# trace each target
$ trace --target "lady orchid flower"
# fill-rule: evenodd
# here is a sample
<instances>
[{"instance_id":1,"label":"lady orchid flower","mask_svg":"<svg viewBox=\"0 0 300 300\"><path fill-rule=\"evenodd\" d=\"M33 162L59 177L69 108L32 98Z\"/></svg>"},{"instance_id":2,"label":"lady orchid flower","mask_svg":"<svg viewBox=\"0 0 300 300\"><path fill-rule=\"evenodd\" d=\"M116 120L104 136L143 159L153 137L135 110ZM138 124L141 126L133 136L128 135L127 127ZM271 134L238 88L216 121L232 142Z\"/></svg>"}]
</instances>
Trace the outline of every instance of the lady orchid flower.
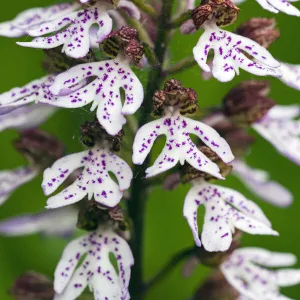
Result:
<instances>
[{"instance_id":1,"label":"lady orchid flower","mask_svg":"<svg viewBox=\"0 0 300 300\"><path fill-rule=\"evenodd\" d=\"M280 68L282 73L282 77L279 79L288 86L289 86L297 90L300 90L300 65L296 65L285 63L281 63L281 67Z\"/></svg>"},{"instance_id":2,"label":"lady orchid flower","mask_svg":"<svg viewBox=\"0 0 300 300\"><path fill-rule=\"evenodd\" d=\"M293 201L293 196L289 190L288 190L278 182L269 179L269 175L266 171L250 168L244 161L240 160L234 160L232 163L233 166L232 173L237 177L248 187L250 191L257 195L259 198L279 207L286 207L290 205Z\"/></svg>"},{"instance_id":3,"label":"lady orchid flower","mask_svg":"<svg viewBox=\"0 0 300 300\"><path fill-rule=\"evenodd\" d=\"M4 220L0 220L0 234L7 236L22 236L34 234L39 233L46 236L50 236L55 235L64 237L72 234L76 227L78 210L71 206L66 207L54 210L49 210L33 214L27 214L14 217Z\"/></svg>"},{"instance_id":4,"label":"lady orchid flower","mask_svg":"<svg viewBox=\"0 0 300 300\"><path fill-rule=\"evenodd\" d=\"M256 0L264 9L274 13L282 12L287 14L289 15L298 16L299 18L300 14L300 11L295 7L290 4L290 2L294 2L298 0ZM236 4L239 4L245 1L246 0L234 0L232 1Z\"/></svg>"},{"instance_id":5,"label":"lady orchid flower","mask_svg":"<svg viewBox=\"0 0 300 300\"><path fill-rule=\"evenodd\" d=\"M90 201L94 196L94 199L101 204L108 207L114 207L119 203L123 195L123 191L129 189L133 175L129 165L123 160L111 152L107 148L103 148L96 146L90 150L66 156L58 160L49 168L44 171L44 176L42 185L45 195L50 195L65 181L72 172L80 168L83 168L74 183L56 195L49 198L47 202L47 208L57 208L75 203L87 196ZM109 172L112 172L118 180L118 184L110 177Z\"/></svg>"},{"instance_id":6,"label":"lady orchid flower","mask_svg":"<svg viewBox=\"0 0 300 300\"><path fill-rule=\"evenodd\" d=\"M110 229L101 227L96 231L85 235L69 243L65 249L55 271L54 288L56 294L54 300L65 300L76 299L85 289L87 285L94 294L94 298L98 300L114 299L127 300L130 298L128 288L130 279L131 269L134 263L134 259L130 248L126 241ZM111 253L115 256L118 268L118 273L112 264L110 258ZM82 262L79 261L83 258Z\"/></svg>"},{"instance_id":7,"label":"lady orchid flower","mask_svg":"<svg viewBox=\"0 0 300 300\"><path fill-rule=\"evenodd\" d=\"M153 165L146 170L146 177L151 177L173 168L179 161L182 166L185 161L191 165L196 169L210 174L218 178L223 178L219 171L219 167L208 158L205 154L200 151L191 139L190 134L195 135L200 138L202 142L215 152L224 162L231 162L234 158L229 146L225 140L212 128L202 123L183 116L184 110L179 107L183 105L186 110L191 109L195 109L187 102L191 102L193 107L197 100L195 92L191 89L185 89L177 80L171 80L166 83L164 90L155 92L154 100L158 98L159 105L170 103L162 108L163 117L157 120L147 123L139 129L134 139L132 159L134 163L139 165L143 163L149 153L156 139L160 135L165 135L167 140L165 145L160 155L158 156ZM175 100L171 98L175 96Z\"/></svg>"},{"instance_id":8,"label":"lady orchid flower","mask_svg":"<svg viewBox=\"0 0 300 300\"><path fill-rule=\"evenodd\" d=\"M193 20L196 27L204 29L204 31L193 51L194 58L203 71L207 72L211 71L213 76L218 80L222 82L227 82L232 80L236 73L238 76L240 68L255 75L262 76L270 75L277 77L281 76L279 69L280 63L274 59L272 55L264 48L254 41L249 39L221 29L217 26L223 26L231 24L236 18L239 10L231 1L226 0L219 4L215 0L211 0L206 4L202 4L193 10ZM214 56L211 67L206 63L210 50L214 50ZM253 59L248 58L250 54Z\"/></svg>"},{"instance_id":9,"label":"lady orchid flower","mask_svg":"<svg viewBox=\"0 0 300 300\"><path fill-rule=\"evenodd\" d=\"M0 116L0 132L9 129L13 128L19 130L26 130L34 128L43 123L56 111L56 108L48 105L40 104L35 105L24 106L12 111L9 113ZM0 108L1 110L1 105Z\"/></svg>"},{"instance_id":10,"label":"lady orchid flower","mask_svg":"<svg viewBox=\"0 0 300 300\"><path fill-rule=\"evenodd\" d=\"M183 210L184 216L187 220L193 234L196 245L200 247L202 245L208 251L212 252L229 250L232 240L232 235L236 228L243 231L251 234L270 235L278 235L278 233L272 229L269 221L259 207L253 202L247 199L238 192L231 189L216 185L206 182L201 179L196 179L192 181L193 186L186 196ZM204 205L206 209L201 237L201 242L198 234L197 211L200 205Z\"/></svg>"},{"instance_id":11,"label":"lady orchid flower","mask_svg":"<svg viewBox=\"0 0 300 300\"><path fill-rule=\"evenodd\" d=\"M240 294L239 300L252 300L291 299L284 296L280 293L280 287L287 287L300 283L300 270L293 269L270 270L266 268L274 268L294 265L296 262L296 258L293 254L272 252L259 248L249 248L236 249L221 265L220 268L226 279Z\"/></svg>"},{"instance_id":12,"label":"lady orchid flower","mask_svg":"<svg viewBox=\"0 0 300 300\"><path fill-rule=\"evenodd\" d=\"M19 36L23 33L35 37L32 42L18 42L17 44L27 47L46 49L54 48L63 45L62 51L71 57L76 58L84 57L89 52L90 46L90 36L89 32L91 27L96 24L99 28L97 34L98 43L102 41L112 32L112 20L107 11L111 6L106 1L98 2L93 6L84 8L76 11L80 6L67 4L67 9L60 11L59 7L54 6L58 14L49 15L51 13L39 14L40 11L51 11L52 7L44 9L40 8L26 11L20 15L13 21L4 23L2 26L7 30L7 26L12 26L8 28L18 28L18 23L25 24L19 32ZM39 20L33 24L30 21L31 18L35 18L37 14ZM53 35L48 35L52 33L56 33ZM4 29L4 35L6 32Z\"/></svg>"},{"instance_id":13,"label":"lady orchid flower","mask_svg":"<svg viewBox=\"0 0 300 300\"><path fill-rule=\"evenodd\" d=\"M58 75L49 89L52 93L58 97L50 97L41 99L40 102L60 107L73 108L77 108L82 107L92 102L91 112L97 107L97 117L100 123L106 130L109 134L114 135L118 133L126 122L124 115L134 114L140 106L144 97L143 86L137 77L132 71L127 60L119 55L116 59L79 65L72 68L65 72ZM123 106L120 91L121 87L125 92L125 100ZM73 85L81 85L82 87L74 91L71 90ZM96 78L87 84L81 84L91 78Z\"/></svg>"},{"instance_id":14,"label":"lady orchid flower","mask_svg":"<svg viewBox=\"0 0 300 300\"><path fill-rule=\"evenodd\" d=\"M259 120L252 124L252 128L256 130L256 131L276 148L280 153L294 162L299 165L300 163L300 141L299 137L300 131L300 121L294 119L300 116L300 105L292 105L286 106L276 105L269 110L263 118Z\"/></svg>"}]
</instances>

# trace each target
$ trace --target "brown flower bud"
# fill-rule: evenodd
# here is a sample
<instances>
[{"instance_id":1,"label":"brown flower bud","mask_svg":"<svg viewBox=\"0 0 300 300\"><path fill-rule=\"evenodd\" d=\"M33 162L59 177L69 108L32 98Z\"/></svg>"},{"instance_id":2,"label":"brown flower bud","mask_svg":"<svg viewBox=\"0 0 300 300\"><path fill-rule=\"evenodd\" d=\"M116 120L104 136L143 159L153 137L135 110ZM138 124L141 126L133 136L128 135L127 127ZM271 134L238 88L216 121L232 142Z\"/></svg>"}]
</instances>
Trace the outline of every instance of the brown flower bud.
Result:
<instances>
[{"instance_id":1,"label":"brown flower bud","mask_svg":"<svg viewBox=\"0 0 300 300\"><path fill-rule=\"evenodd\" d=\"M226 26L232 24L236 19L239 12L239 8L234 5L230 0L202 0L200 5L193 10L192 14L192 18L196 28L199 29L203 25L205 21L212 19L216 22L217 26Z\"/></svg>"},{"instance_id":2,"label":"brown flower bud","mask_svg":"<svg viewBox=\"0 0 300 300\"><path fill-rule=\"evenodd\" d=\"M279 29L275 28L276 24L276 20L274 19L262 18L253 18L248 21L242 24L236 31L236 33L245 37L249 38L264 47L267 48L280 37L280 33Z\"/></svg>"},{"instance_id":3,"label":"brown flower bud","mask_svg":"<svg viewBox=\"0 0 300 300\"><path fill-rule=\"evenodd\" d=\"M195 113L198 108L197 97L196 92L192 89L188 88L184 88L180 81L175 79L171 79L166 82L163 90L156 91L153 97L154 115L161 116L164 112L164 108L169 107L178 107L182 115L191 114Z\"/></svg>"},{"instance_id":4,"label":"brown flower bud","mask_svg":"<svg viewBox=\"0 0 300 300\"><path fill-rule=\"evenodd\" d=\"M105 54L110 57L115 58L118 54L121 48L124 52L126 56L127 55L129 59L138 65L144 53L144 46L139 42L137 30L128 26L124 26L118 30L111 33L106 40L101 43L101 47Z\"/></svg>"},{"instance_id":5,"label":"brown flower bud","mask_svg":"<svg viewBox=\"0 0 300 300\"><path fill-rule=\"evenodd\" d=\"M239 294L228 282L224 276L221 271L217 271L203 282L192 299L195 300L205 299L208 300L229 300L238 299L239 295Z\"/></svg>"},{"instance_id":6,"label":"brown flower bud","mask_svg":"<svg viewBox=\"0 0 300 300\"><path fill-rule=\"evenodd\" d=\"M185 163L182 169L182 179L183 183L187 183L197 178L202 178L206 181L209 181L217 179L216 178L209 174L198 170L193 167L189 164ZM201 152L208 157L211 161L215 163L219 166L221 175L225 177L230 174L231 170L232 170L232 166L223 162L217 155L216 153L212 151L209 147L205 146L201 146L199 147L198 147Z\"/></svg>"},{"instance_id":7,"label":"brown flower bud","mask_svg":"<svg viewBox=\"0 0 300 300\"><path fill-rule=\"evenodd\" d=\"M109 224L110 226L114 226L118 230L124 231L128 229L128 223L125 219L122 209L119 205L113 208L107 208L103 207L97 202L93 200L87 200L82 203L78 216L77 227L80 229L88 231L93 231L97 229L101 225L105 225Z\"/></svg>"},{"instance_id":8,"label":"brown flower bud","mask_svg":"<svg viewBox=\"0 0 300 300\"><path fill-rule=\"evenodd\" d=\"M269 91L269 86L268 82L264 81L260 81L250 80L242 83L231 90L225 97L223 101L223 109L225 114L238 126L248 126L258 121L265 116L266 113L275 105L274 101L266 97Z\"/></svg>"},{"instance_id":9,"label":"brown flower bud","mask_svg":"<svg viewBox=\"0 0 300 300\"><path fill-rule=\"evenodd\" d=\"M42 170L48 167L55 161L59 158L63 156L64 152L64 147L62 143L57 139L52 136L46 132L41 130L35 129L22 132L20 138L14 142L15 148L25 156L27 160L35 166Z\"/></svg>"},{"instance_id":10,"label":"brown flower bud","mask_svg":"<svg viewBox=\"0 0 300 300\"><path fill-rule=\"evenodd\" d=\"M52 300L54 296L53 284L52 281L45 276L36 272L29 271L19 277L15 282L13 286L10 291L11 295L17 300Z\"/></svg>"},{"instance_id":11,"label":"brown flower bud","mask_svg":"<svg viewBox=\"0 0 300 300\"><path fill-rule=\"evenodd\" d=\"M84 145L88 147L92 147L97 144L101 144L106 147L108 146L110 150L115 151L120 151L122 143L122 140L124 133L122 129L117 135L113 136L109 135L103 127L99 122L100 121L96 120L94 121L88 121L81 125L81 141Z\"/></svg>"}]
</instances>

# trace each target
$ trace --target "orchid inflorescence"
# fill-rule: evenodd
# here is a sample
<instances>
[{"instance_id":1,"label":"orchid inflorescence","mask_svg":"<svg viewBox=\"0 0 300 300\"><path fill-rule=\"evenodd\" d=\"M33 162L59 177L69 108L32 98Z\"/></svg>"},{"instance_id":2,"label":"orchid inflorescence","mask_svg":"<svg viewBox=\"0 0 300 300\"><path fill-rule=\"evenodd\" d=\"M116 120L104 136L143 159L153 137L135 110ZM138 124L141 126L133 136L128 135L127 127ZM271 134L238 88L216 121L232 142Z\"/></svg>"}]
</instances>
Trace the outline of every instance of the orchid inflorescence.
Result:
<instances>
[{"instance_id":1,"label":"orchid inflorescence","mask_svg":"<svg viewBox=\"0 0 300 300\"><path fill-rule=\"evenodd\" d=\"M274 19L252 18L231 32L221 28L235 23L241 10L237 6L245 1L223 0L186 0L178 6L174 0L155 1L131 0L78 0L45 7L28 9L9 21L0 23L0 35L17 38L26 37L26 42L17 42L19 46L44 49L45 55L44 67L48 74L23 86L14 88L0 95L0 131L16 129L21 136L14 143L15 148L24 155L28 163L22 167L0 171L0 205L4 204L17 188L43 173L42 188L48 198L45 211L13 217L0 222L0 234L7 236L37 234L71 237L77 227L88 232L70 242L65 249L55 271L53 286L49 289L50 280L39 274L27 273L16 281L11 292L18 299L47 299L72 300L82 296L99 300L118 299L142 299L164 270L147 283L142 276L142 255L144 202L152 188L159 180L165 190L173 190L180 184L192 184L183 203L183 214L192 232L195 245L179 257L186 258L184 274L189 275L194 267L201 262L215 269L215 273L198 290L194 299L250 299L254 300L289 299L280 294L280 287L300 283L300 270L294 269L273 270L269 268L294 265L296 258L291 254L281 254L258 248L240 248L242 232L254 235L279 235L265 214L255 202L248 199L238 191L213 182L234 174L256 196L278 207L290 206L293 201L293 194L278 182L271 180L268 172L248 165L244 158L256 141L248 129L253 129L266 140L281 154L300 166L300 105L278 105L268 95L270 88L269 82L254 79L243 81L228 92L217 109L209 109L199 117L198 96L195 90L182 84L178 79L165 78L197 63L202 70L202 78L207 80L213 77L220 82L230 82L242 70L257 76L273 76L288 86L300 91L300 66L281 62L266 49L281 36ZM95 112L94 120L83 123L80 128L80 138L85 150L68 155L62 142L37 127L48 120L60 108L81 108L90 105L90 112ZM193 63L188 60L172 65L168 59L170 52L168 47L175 28L180 28L182 35L204 31L192 51ZM274 13L280 12L299 17L300 11L287 0L256 0L265 9ZM151 166L150 153L156 141L162 134L167 138L163 148ZM198 225L198 208L203 205L205 209L203 227ZM143 71L149 75L145 91L140 75ZM87 285L93 294L85 293ZM46 290L41 297L41 284Z\"/></svg>"}]
</instances>

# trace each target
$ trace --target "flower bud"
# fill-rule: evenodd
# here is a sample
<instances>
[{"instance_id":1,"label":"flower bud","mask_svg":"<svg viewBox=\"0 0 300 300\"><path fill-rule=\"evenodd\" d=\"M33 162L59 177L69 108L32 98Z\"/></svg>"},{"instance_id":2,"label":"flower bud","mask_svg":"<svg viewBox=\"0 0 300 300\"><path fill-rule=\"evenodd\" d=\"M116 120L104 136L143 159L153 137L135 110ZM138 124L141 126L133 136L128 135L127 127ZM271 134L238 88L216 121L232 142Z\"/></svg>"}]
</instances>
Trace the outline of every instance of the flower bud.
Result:
<instances>
[{"instance_id":1,"label":"flower bud","mask_svg":"<svg viewBox=\"0 0 300 300\"><path fill-rule=\"evenodd\" d=\"M107 56L114 58L118 55L121 48L131 61L138 65L144 53L144 46L139 42L137 30L129 26L124 26L118 30L111 33L106 40L101 43L101 47Z\"/></svg>"},{"instance_id":2,"label":"flower bud","mask_svg":"<svg viewBox=\"0 0 300 300\"><path fill-rule=\"evenodd\" d=\"M172 190L176 189L181 182L181 180L180 173L174 173L168 176L167 176L163 183L163 186L162 186L164 190Z\"/></svg>"},{"instance_id":3,"label":"flower bud","mask_svg":"<svg viewBox=\"0 0 300 300\"><path fill-rule=\"evenodd\" d=\"M225 97L223 101L223 108L225 115L231 118L235 125L241 127L248 126L254 123L263 118L266 113L275 105L274 101L266 97L269 91L269 86L268 82L264 81L260 81L250 80L242 83L231 90Z\"/></svg>"},{"instance_id":4,"label":"flower bud","mask_svg":"<svg viewBox=\"0 0 300 300\"><path fill-rule=\"evenodd\" d=\"M276 20L274 19L262 18L253 18L248 21L242 24L236 31L236 33L240 35L248 38L255 41L256 42L262 46L266 48L267 48L280 37L280 33L279 29L275 28L276 24Z\"/></svg>"},{"instance_id":5,"label":"flower bud","mask_svg":"<svg viewBox=\"0 0 300 300\"><path fill-rule=\"evenodd\" d=\"M109 147L110 150L116 152L120 151L122 143L122 140L124 133L122 129L116 136L109 135L103 127L99 122L100 121L96 120L94 121L88 121L81 125L81 138L80 136L81 141L84 145L88 147L92 147L96 145L97 144L101 144L105 147Z\"/></svg>"},{"instance_id":6,"label":"flower bud","mask_svg":"<svg viewBox=\"0 0 300 300\"><path fill-rule=\"evenodd\" d=\"M195 300L205 299L214 300L221 300L238 299L239 295L239 294L229 283L224 276L221 271L217 271L203 282L192 299Z\"/></svg>"},{"instance_id":7,"label":"flower bud","mask_svg":"<svg viewBox=\"0 0 300 300\"><path fill-rule=\"evenodd\" d=\"M160 90L155 92L153 99L154 115L159 116L163 115L165 108L172 107L180 109L180 114L184 115L191 114L195 113L198 107L197 98L197 94L193 89L189 88L184 88L180 81L174 79L170 79L165 83L164 90Z\"/></svg>"},{"instance_id":8,"label":"flower bud","mask_svg":"<svg viewBox=\"0 0 300 300\"><path fill-rule=\"evenodd\" d=\"M66 54L62 52L62 47L56 47L58 48L48 49L44 50L45 56L45 57L42 64L44 69L49 73L52 74L59 73L63 72L76 65L86 63L97 61L92 51L88 51L90 52L85 56L81 58L75 59L71 57L64 55Z\"/></svg>"},{"instance_id":9,"label":"flower bud","mask_svg":"<svg viewBox=\"0 0 300 300\"><path fill-rule=\"evenodd\" d=\"M45 276L36 272L29 271L19 277L15 282L13 286L10 291L11 295L17 300L52 300L54 296L54 292L53 285L52 281Z\"/></svg>"},{"instance_id":10,"label":"flower bud","mask_svg":"<svg viewBox=\"0 0 300 300\"><path fill-rule=\"evenodd\" d=\"M107 225L114 226L118 230L124 231L128 229L128 224L121 208L118 204L115 208L107 208L100 206L98 202L92 200L90 201L85 201L81 207L78 215L77 228L88 231L93 231L97 229L101 225Z\"/></svg>"},{"instance_id":11,"label":"flower bud","mask_svg":"<svg viewBox=\"0 0 300 300\"><path fill-rule=\"evenodd\" d=\"M237 17L239 10L239 8L234 5L230 0L202 0L200 5L192 11L192 18L196 28L198 29L208 20L213 19L216 23L217 26L226 26L234 23Z\"/></svg>"},{"instance_id":12,"label":"flower bud","mask_svg":"<svg viewBox=\"0 0 300 300\"><path fill-rule=\"evenodd\" d=\"M217 179L215 177L207 173L198 170L193 167L189 164L185 163L182 169L182 180L185 184L193 180L198 178L202 178L206 181L211 181ZM197 148L212 161L218 165L220 169L220 174L224 177L225 177L230 174L231 170L232 170L232 166L223 162L218 156L215 152L212 151L209 147L205 146L201 146Z\"/></svg>"},{"instance_id":13,"label":"flower bud","mask_svg":"<svg viewBox=\"0 0 300 300\"><path fill-rule=\"evenodd\" d=\"M64 152L64 147L62 143L57 139L52 136L46 132L41 130L35 129L33 130L23 131L19 139L14 141L14 145L17 150L22 153L29 162L34 166L42 170L50 166L56 160L63 156Z\"/></svg>"}]
</instances>

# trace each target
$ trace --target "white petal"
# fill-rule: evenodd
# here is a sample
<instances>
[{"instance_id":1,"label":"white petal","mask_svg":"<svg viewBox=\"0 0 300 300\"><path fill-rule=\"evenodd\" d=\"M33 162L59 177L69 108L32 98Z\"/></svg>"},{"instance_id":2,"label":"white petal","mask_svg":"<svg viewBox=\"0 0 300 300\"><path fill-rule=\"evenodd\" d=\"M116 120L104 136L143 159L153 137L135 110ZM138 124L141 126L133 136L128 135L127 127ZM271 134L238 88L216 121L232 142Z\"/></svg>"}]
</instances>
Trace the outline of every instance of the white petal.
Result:
<instances>
[{"instance_id":1,"label":"white petal","mask_svg":"<svg viewBox=\"0 0 300 300\"><path fill-rule=\"evenodd\" d=\"M282 77L279 79L287 85L297 90L300 90L300 65L295 65L284 63L281 62L281 64L280 69L282 73Z\"/></svg>"},{"instance_id":2,"label":"white petal","mask_svg":"<svg viewBox=\"0 0 300 300\"><path fill-rule=\"evenodd\" d=\"M88 151L78 153L69 155L62 158L56 161L52 166L53 167L48 168L44 171L44 175L42 185L45 195L48 195L54 192L68 177L72 172L79 168L83 166L85 161L85 157L88 155Z\"/></svg>"},{"instance_id":3,"label":"white petal","mask_svg":"<svg viewBox=\"0 0 300 300\"><path fill-rule=\"evenodd\" d=\"M278 77L281 76L281 72L277 69L280 65L280 63L276 61L268 51L257 43L249 39L220 29L215 25L210 25L205 26L205 31L201 37L196 47L194 47L193 51L195 59L199 65L205 72L210 72L210 67L206 64L208 53L212 48L214 51L214 56L212 69L212 73L215 78L222 82L226 82L232 80L237 72L237 75L239 72L239 67L253 74L260 76L264 76L269 75ZM252 61L241 51L244 51L251 55L256 61Z\"/></svg>"},{"instance_id":4,"label":"white petal","mask_svg":"<svg viewBox=\"0 0 300 300\"><path fill-rule=\"evenodd\" d=\"M46 211L34 214L28 214L10 218L6 220L0 222L0 233L7 236L20 236L32 234L39 233L46 235L58 235L63 236L68 235L73 232L76 227L77 217L78 212L75 208L71 207L67 207L65 208L56 210Z\"/></svg>"},{"instance_id":5,"label":"white petal","mask_svg":"<svg viewBox=\"0 0 300 300\"><path fill-rule=\"evenodd\" d=\"M34 170L27 167L22 167L12 170L8 170L0 171L0 205L2 205L8 198L12 192L25 183L26 183L30 181L35 177L36 177L38 172Z\"/></svg>"},{"instance_id":6,"label":"white petal","mask_svg":"<svg viewBox=\"0 0 300 300\"><path fill-rule=\"evenodd\" d=\"M135 4L127 0L120 0L117 7L120 9L122 9L131 17L137 20L140 20L141 16L141 12L140 11Z\"/></svg>"},{"instance_id":7,"label":"white petal","mask_svg":"<svg viewBox=\"0 0 300 300\"><path fill-rule=\"evenodd\" d=\"M0 132L12 128L22 130L34 128L45 122L55 111L57 109L50 106L36 104L38 105L24 106L19 108L7 114L0 115Z\"/></svg>"},{"instance_id":8,"label":"white petal","mask_svg":"<svg viewBox=\"0 0 300 300\"><path fill-rule=\"evenodd\" d=\"M300 16L300 12L296 7L292 6L289 2L293 2L290 0L255 0L265 9L276 13L279 11L280 11L289 15L298 16Z\"/></svg>"},{"instance_id":9,"label":"white petal","mask_svg":"<svg viewBox=\"0 0 300 300\"><path fill-rule=\"evenodd\" d=\"M290 191L280 184L276 182L269 179L269 175L264 171L251 168L242 161L240 160L234 160L233 163L233 174L237 176L252 192L262 199L274 205L281 207L285 207L290 205L293 200L293 196Z\"/></svg>"}]
</instances>

